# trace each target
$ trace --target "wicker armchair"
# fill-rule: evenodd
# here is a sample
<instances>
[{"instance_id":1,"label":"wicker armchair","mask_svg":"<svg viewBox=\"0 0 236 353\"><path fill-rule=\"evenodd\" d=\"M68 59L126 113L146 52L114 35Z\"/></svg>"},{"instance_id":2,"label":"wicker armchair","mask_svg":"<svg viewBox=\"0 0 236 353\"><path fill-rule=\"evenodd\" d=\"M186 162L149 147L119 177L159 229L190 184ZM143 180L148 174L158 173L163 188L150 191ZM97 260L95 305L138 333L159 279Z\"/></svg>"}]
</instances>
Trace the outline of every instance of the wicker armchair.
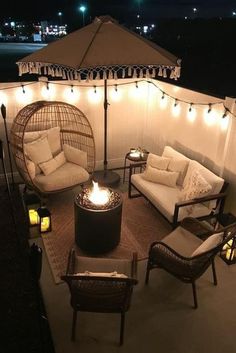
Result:
<instances>
[{"instance_id":1,"label":"wicker armchair","mask_svg":"<svg viewBox=\"0 0 236 353\"><path fill-rule=\"evenodd\" d=\"M63 149L64 144L73 149L83 151L87 157L86 176L93 173L95 165L95 143L92 128L86 116L76 107L65 102L51 101L36 101L26 106L19 111L13 122L10 133L11 150L19 173L27 186L32 189L41 194L61 191L86 181L78 179L79 168L76 169L74 163L72 168L68 169L68 164L59 168L60 172L51 173L47 178L50 179L46 182L54 187L48 186L46 189L42 186L46 180L43 176L39 167L30 161L26 148L26 144L43 136L48 132L57 129L59 130L57 141L59 145L59 149L56 153L52 150L53 157ZM66 171L66 167L68 172L68 177L59 174ZM57 188L53 185L56 180L60 177Z\"/></svg>"},{"instance_id":2,"label":"wicker armchair","mask_svg":"<svg viewBox=\"0 0 236 353\"><path fill-rule=\"evenodd\" d=\"M186 283L192 283L194 304L194 308L198 307L196 288L195 282L211 265L212 269L214 285L217 285L217 280L214 259L217 254L228 241L236 235L236 223L218 230L214 230L197 220L189 217L184 219L179 227L172 232L161 241L152 243L150 247L145 280L146 284L148 284L150 271L155 268L162 268L182 281ZM218 237L217 244L209 243L214 237ZM195 255L194 252L201 246L202 251ZM218 234L212 238L208 237L214 234Z\"/></svg>"},{"instance_id":3,"label":"wicker armchair","mask_svg":"<svg viewBox=\"0 0 236 353\"><path fill-rule=\"evenodd\" d=\"M73 311L73 316L71 340L75 341L75 333L77 317L77 311L104 313L121 313L120 334L120 345L123 344L125 318L125 313L129 310L133 290L133 286L137 284L136 276L137 270L137 254L134 252L132 260L125 260L102 258L93 258L76 256L75 250L73 248L69 254L68 265L66 275L60 277L68 284L71 296L71 304ZM117 274L111 272L112 271L117 271ZM97 271L95 272L87 272L90 271Z\"/></svg>"}]
</instances>

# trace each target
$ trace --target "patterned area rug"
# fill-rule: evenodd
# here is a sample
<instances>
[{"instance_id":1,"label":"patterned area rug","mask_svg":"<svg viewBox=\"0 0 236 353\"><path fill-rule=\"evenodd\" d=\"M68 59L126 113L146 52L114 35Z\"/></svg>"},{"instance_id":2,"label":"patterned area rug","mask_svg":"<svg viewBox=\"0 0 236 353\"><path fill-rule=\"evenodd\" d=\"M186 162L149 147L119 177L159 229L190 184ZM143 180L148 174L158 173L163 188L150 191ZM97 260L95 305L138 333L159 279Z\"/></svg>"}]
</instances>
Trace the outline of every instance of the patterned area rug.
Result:
<instances>
[{"instance_id":1,"label":"patterned area rug","mask_svg":"<svg viewBox=\"0 0 236 353\"><path fill-rule=\"evenodd\" d=\"M160 240L171 231L171 227L144 198L128 199L127 193L122 193L123 201L122 220L121 239L119 245L112 251L103 255L98 255L101 257L124 258L129 258L133 251L137 251L139 260L145 259L148 255L149 245L156 240ZM74 234L74 201L75 195L79 192L75 188L73 191L69 191L55 195L51 195L47 202L48 207L52 214L52 232L42 235L43 242L55 282L60 283L60 276L65 273L69 251L74 245L78 254L84 256L92 256L85 253L75 245Z\"/></svg>"}]
</instances>

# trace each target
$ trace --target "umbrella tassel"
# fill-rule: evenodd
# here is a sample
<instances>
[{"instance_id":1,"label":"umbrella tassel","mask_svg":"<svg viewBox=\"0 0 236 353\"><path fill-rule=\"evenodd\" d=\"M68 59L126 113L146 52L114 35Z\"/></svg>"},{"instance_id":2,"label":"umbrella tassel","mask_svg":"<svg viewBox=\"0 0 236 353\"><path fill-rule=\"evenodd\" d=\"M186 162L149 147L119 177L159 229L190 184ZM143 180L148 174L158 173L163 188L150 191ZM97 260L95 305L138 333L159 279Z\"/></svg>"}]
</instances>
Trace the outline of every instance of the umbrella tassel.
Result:
<instances>
[{"instance_id":1,"label":"umbrella tassel","mask_svg":"<svg viewBox=\"0 0 236 353\"><path fill-rule=\"evenodd\" d=\"M118 80L117 72L115 70L114 75L114 79L117 80Z\"/></svg>"},{"instance_id":2,"label":"umbrella tassel","mask_svg":"<svg viewBox=\"0 0 236 353\"><path fill-rule=\"evenodd\" d=\"M79 71L78 73L78 80L80 83L81 79L81 75Z\"/></svg>"},{"instance_id":3,"label":"umbrella tassel","mask_svg":"<svg viewBox=\"0 0 236 353\"><path fill-rule=\"evenodd\" d=\"M144 74L143 73L143 69L140 69L139 76L139 78L143 78Z\"/></svg>"},{"instance_id":4,"label":"umbrella tassel","mask_svg":"<svg viewBox=\"0 0 236 353\"><path fill-rule=\"evenodd\" d=\"M166 78L167 78L167 71L165 67L163 70L163 77Z\"/></svg>"},{"instance_id":5,"label":"umbrella tassel","mask_svg":"<svg viewBox=\"0 0 236 353\"><path fill-rule=\"evenodd\" d=\"M152 78L154 78L156 77L156 69L154 67L152 70L152 76L151 74Z\"/></svg>"},{"instance_id":6,"label":"umbrella tassel","mask_svg":"<svg viewBox=\"0 0 236 353\"><path fill-rule=\"evenodd\" d=\"M74 80L77 80L78 78L78 72L76 71L74 71Z\"/></svg>"},{"instance_id":7,"label":"umbrella tassel","mask_svg":"<svg viewBox=\"0 0 236 353\"><path fill-rule=\"evenodd\" d=\"M137 78L137 70L138 69L134 68L133 73L133 78Z\"/></svg>"},{"instance_id":8,"label":"umbrella tassel","mask_svg":"<svg viewBox=\"0 0 236 353\"><path fill-rule=\"evenodd\" d=\"M109 79L113 79L113 74L111 68L109 71L108 77Z\"/></svg>"},{"instance_id":9,"label":"umbrella tassel","mask_svg":"<svg viewBox=\"0 0 236 353\"><path fill-rule=\"evenodd\" d=\"M174 69L172 69L170 75L170 79L174 79L175 76Z\"/></svg>"},{"instance_id":10,"label":"umbrella tassel","mask_svg":"<svg viewBox=\"0 0 236 353\"><path fill-rule=\"evenodd\" d=\"M147 79L150 78L150 74L149 69L146 69L146 71L145 75Z\"/></svg>"},{"instance_id":11,"label":"umbrella tassel","mask_svg":"<svg viewBox=\"0 0 236 353\"><path fill-rule=\"evenodd\" d=\"M125 68L123 68L122 71L122 78L125 78Z\"/></svg>"},{"instance_id":12,"label":"umbrella tassel","mask_svg":"<svg viewBox=\"0 0 236 353\"><path fill-rule=\"evenodd\" d=\"M93 71L91 70L89 75L89 79L92 80L93 80Z\"/></svg>"},{"instance_id":13,"label":"umbrella tassel","mask_svg":"<svg viewBox=\"0 0 236 353\"><path fill-rule=\"evenodd\" d=\"M162 77L160 76L163 76L162 67L161 66L159 67L158 76Z\"/></svg>"},{"instance_id":14,"label":"umbrella tassel","mask_svg":"<svg viewBox=\"0 0 236 353\"><path fill-rule=\"evenodd\" d=\"M64 69L62 72L62 78L65 79L66 79L66 74Z\"/></svg>"},{"instance_id":15,"label":"umbrella tassel","mask_svg":"<svg viewBox=\"0 0 236 353\"><path fill-rule=\"evenodd\" d=\"M130 66L128 68L128 76L132 76L132 70Z\"/></svg>"},{"instance_id":16,"label":"umbrella tassel","mask_svg":"<svg viewBox=\"0 0 236 353\"><path fill-rule=\"evenodd\" d=\"M89 81L89 73L87 73L86 80L87 84Z\"/></svg>"},{"instance_id":17,"label":"umbrella tassel","mask_svg":"<svg viewBox=\"0 0 236 353\"><path fill-rule=\"evenodd\" d=\"M95 80L100 80L101 78L100 79L100 74L98 70L96 74Z\"/></svg>"},{"instance_id":18,"label":"umbrella tassel","mask_svg":"<svg viewBox=\"0 0 236 353\"><path fill-rule=\"evenodd\" d=\"M106 80L107 78L107 74L105 69L103 72L103 80Z\"/></svg>"}]
</instances>

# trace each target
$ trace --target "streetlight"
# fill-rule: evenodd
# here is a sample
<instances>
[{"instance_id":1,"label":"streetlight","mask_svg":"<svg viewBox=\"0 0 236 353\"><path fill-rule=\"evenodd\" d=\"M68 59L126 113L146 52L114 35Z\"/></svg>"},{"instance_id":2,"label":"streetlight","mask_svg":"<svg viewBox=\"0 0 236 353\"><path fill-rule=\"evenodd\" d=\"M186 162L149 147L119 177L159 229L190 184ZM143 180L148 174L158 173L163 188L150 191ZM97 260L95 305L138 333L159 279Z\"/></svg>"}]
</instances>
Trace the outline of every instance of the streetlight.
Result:
<instances>
[{"instance_id":1,"label":"streetlight","mask_svg":"<svg viewBox=\"0 0 236 353\"><path fill-rule=\"evenodd\" d=\"M82 13L83 23L83 27L85 25L85 21L84 16L86 9L87 8L83 5L82 4L79 8L79 9Z\"/></svg>"},{"instance_id":2,"label":"streetlight","mask_svg":"<svg viewBox=\"0 0 236 353\"><path fill-rule=\"evenodd\" d=\"M58 13L59 21L60 25L62 25L62 16L63 14L60 10Z\"/></svg>"}]
</instances>

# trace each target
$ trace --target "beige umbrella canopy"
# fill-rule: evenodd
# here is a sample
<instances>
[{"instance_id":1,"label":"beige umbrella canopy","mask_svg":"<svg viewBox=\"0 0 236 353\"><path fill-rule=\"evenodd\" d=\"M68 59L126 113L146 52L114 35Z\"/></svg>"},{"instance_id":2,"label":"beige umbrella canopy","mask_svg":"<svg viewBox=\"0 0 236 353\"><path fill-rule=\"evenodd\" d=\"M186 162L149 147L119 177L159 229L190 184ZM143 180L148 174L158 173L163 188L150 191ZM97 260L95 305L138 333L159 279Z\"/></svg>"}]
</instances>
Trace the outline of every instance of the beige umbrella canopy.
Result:
<instances>
[{"instance_id":1,"label":"beige umbrella canopy","mask_svg":"<svg viewBox=\"0 0 236 353\"><path fill-rule=\"evenodd\" d=\"M104 79L104 172L97 174L96 179L102 184L109 186L114 185L117 181L118 177L107 170L107 110L108 106L107 95L107 79L115 79L128 77L139 78L153 78L160 76L176 79L180 76L180 60L169 52L118 24L115 20L108 16L103 16L95 19L94 22L39 50L17 62L20 76L26 73L50 76L56 78L60 78L68 80L77 80L86 79L87 81L95 79Z\"/></svg>"},{"instance_id":2,"label":"beige umbrella canopy","mask_svg":"<svg viewBox=\"0 0 236 353\"><path fill-rule=\"evenodd\" d=\"M54 77L62 77L63 79L78 80L82 78L91 79L108 79L131 76L135 78L163 76L177 79L180 74L180 61L173 55L155 44L132 32L118 24L115 20L108 16L103 17L95 18L94 22L39 50L17 62L19 69L19 75L27 73L48 75Z\"/></svg>"}]
</instances>

